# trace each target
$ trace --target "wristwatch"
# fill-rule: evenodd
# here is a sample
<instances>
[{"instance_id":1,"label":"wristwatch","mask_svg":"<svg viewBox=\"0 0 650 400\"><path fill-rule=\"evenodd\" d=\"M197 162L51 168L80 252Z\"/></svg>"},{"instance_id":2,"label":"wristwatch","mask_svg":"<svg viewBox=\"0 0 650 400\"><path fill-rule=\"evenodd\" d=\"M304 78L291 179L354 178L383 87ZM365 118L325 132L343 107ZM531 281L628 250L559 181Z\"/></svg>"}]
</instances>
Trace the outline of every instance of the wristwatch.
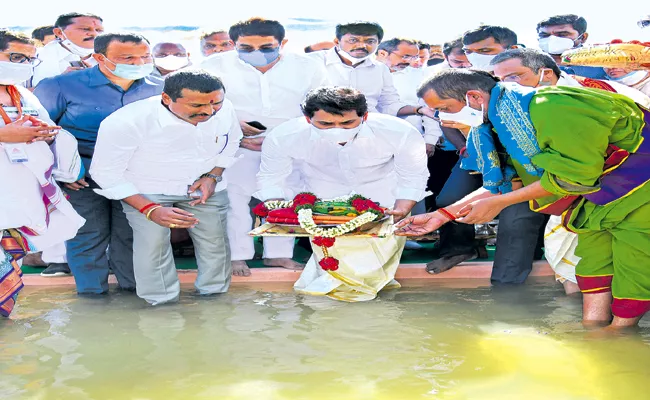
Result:
<instances>
[{"instance_id":1,"label":"wristwatch","mask_svg":"<svg viewBox=\"0 0 650 400\"><path fill-rule=\"evenodd\" d=\"M425 106L420 106L416 108L416 115L421 115L422 117L423 113L420 112L424 107Z\"/></svg>"},{"instance_id":2,"label":"wristwatch","mask_svg":"<svg viewBox=\"0 0 650 400\"><path fill-rule=\"evenodd\" d=\"M223 179L224 178L220 175L216 175L208 173L206 173L202 175L201 174L200 178L211 178L215 180L215 183L218 183L222 181Z\"/></svg>"}]
</instances>

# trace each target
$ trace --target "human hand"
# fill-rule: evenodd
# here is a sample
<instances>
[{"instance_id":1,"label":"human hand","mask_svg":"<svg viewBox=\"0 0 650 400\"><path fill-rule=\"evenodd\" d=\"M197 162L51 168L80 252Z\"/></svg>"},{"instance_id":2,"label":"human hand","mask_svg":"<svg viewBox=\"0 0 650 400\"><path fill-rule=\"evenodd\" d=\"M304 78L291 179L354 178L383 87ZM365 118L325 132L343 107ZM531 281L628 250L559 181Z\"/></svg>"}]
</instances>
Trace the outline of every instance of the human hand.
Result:
<instances>
[{"instance_id":1,"label":"human hand","mask_svg":"<svg viewBox=\"0 0 650 400\"><path fill-rule=\"evenodd\" d=\"M502 200L502 196L495 196L489 198L481 199L467 205L460 210L458 214L463 216L456 221L468 224L483 224L491 221L508 205Z\"/></svg>"},{"instance_id":2,"label":"human hand","mask_svg":"<svg viewBox=\"0 0 650 400\"><path fill-rule=\"evenodd\" d=\"M64 183L64 186L69 189L76 191L89 187L89 184L82 178L75 182L69 183Z\"/></svg>"},{"instance_id":3,"label":"human hand","mask_svg":"<svg viewBox=\"0 0 650 400\"><path fill-rule=\"evenodd\" d=\"M447 121L441 120L440 123L442 127L457 129L462 132L464 136L467 137L471 128L470 126L466 125L453 121Z\"/></svg>"},{"instance_id":4,"label":"human hand","mask_svg":"<svg viewBox=\"0 0 650 400\"><path fill-rule=\"evenodd\" d=\"M261 151L262 145L265 138L266 137L261 137L257 138L243 138L240 143L240 147L245 148L252 151Z\"/></svg>"},{"instance_id":5,"label":"human hand","mask_svg":"<svg viewBox=\"0 0 650 400\"><path fill-rule=\"evenodd\" d=\"M13 143L31 143L38 140L43 140L51 138L55 136L61 128L60 126L50 126L35 117L23 115L22 117L11 123L4 126L0 127L0 142Z\"/></svg>"},{"instance_id":6,"label":"human hand","mask_svg":"<svg viewBox=\"0 0 650 400\"><path fill-rule=\"evenodd\" d=\"M198 218L194 218L194 214L175 207L161 207L153 210L149 215L150 220L159 225L168 228L194 228L199 222Z\"/></svg>"},{"instance_id":7,"label":"human hand","mask_svg":"<svg viewBox=\"0 0 650 400\"><path fill-rule=\"evenodd\" d=\"M205 204L208 199L214 194L217 182L214 179L207 177L201 178L188 188L188 193L191 193L197 190L200 190L202 194L200 198L194 200L189 203L190 206L194 206L198 204Z\"/></svg>"},{"instance_id":8,"label":"human hand","mask_svg":"<svg viewBox=\"0 0 650 400\"><path fill-rule=\"evenodd\" d=\"M427 157L431 157L434 155L435 149L435 145L426 143L426 151Z\"/></svg>"},{"instance_id":9,"label":"human hand","mask_svg":"<svg viewBox=\"0 0 650 400\"><path fill-rule=\"evenodd\" d=\"M246 137L256 136L266 131L254 127L243 121L240 121L240 125L242 130L243 135Z\"/></svg>"},{"instance_id":10,"label":"human hand","mask_svg":"<svg viewBox=\"0 0 650 400\"><path fill-rule=\"evenodd\" d=\"M396 228L395 235L400 236L421 236L436 230L449 221L449 219L442 214L436 211L436 212L417 215L406 218L395 225Z\"/></svg>"},{"instance_id":11,"label":"human hand","mask_svg":"<svg viewBox=\"0 0 650 400\"><path fill-rule=\"evenodd\" d=\"M435 111L427 106L424 106L420 108L420 112L422 115L430 118L434 118L435 116Z\"/></svg>"}]
</instances>

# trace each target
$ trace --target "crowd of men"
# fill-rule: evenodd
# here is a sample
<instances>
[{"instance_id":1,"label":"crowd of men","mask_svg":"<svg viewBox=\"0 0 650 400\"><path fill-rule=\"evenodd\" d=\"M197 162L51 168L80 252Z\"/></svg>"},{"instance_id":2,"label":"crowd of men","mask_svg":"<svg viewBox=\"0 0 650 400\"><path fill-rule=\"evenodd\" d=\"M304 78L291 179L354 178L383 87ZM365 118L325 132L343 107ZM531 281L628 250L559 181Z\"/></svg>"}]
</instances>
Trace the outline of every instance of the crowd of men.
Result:
<instances>
[{"instance_id":1,"label":"crowd of men","mask_svg":"<svg viewBox=\"0 0 650 400\"><path fill-rule=\"evenodd\" d=\"M182 43L152 43L137 33L104 33L102 17L72 12L58 17L53 26L35 29L32 37L0 29L0 101L4 124L0 126L0 142L5 150L7 168L31 170L31 180L53 191L35 211L33 203L3 197L2 218L3 238L25 250L42 250L43 276L74 275L79 294L108 294L108 275L115 274L120 290L134 291L152 305L178 300L180 290L170 241L185 234L192 238L198 264L197 291L202 294L227 292L232 275L250 276L248 262L255 257L254 239L248 235L255 221L251 209L261 201L291 198L309 190L326 199L358 192L388 207L395 222L402 222L404 235L440 229L439 256L426 265L429 273L439 273L485 254L485 243L476 239L474 225L498 214L499 222L492 284L523 284L535 259L542 259L546 228L556 232L559 221L532 210L525 200L512 201L478 218L465 209L477 189L504 194L518 184L504 188L487 177L500 176L480 162L472 169L466 165L481 157L481 146L466 139L471 131L485 125L490 93L507 81L523 87L587 87L616 93L650 108L650 76L648 71L559 65L561 52L582 46L589 38L586 19L575 15L556 15L538 23L539 50L525 48L510 28L482 25L444 43L439 57L435 46L410 38L385 38L381 25L369 21L336 25L333 41L311 44L302 55L282 50L287 41L284 27L277 21L255 18L233 24L230 29L208 32L199 37L203 61L194 61ZM378 242L389 256L381 262L366 253L348 266L353 271L361 258L377 264L383 278L360 278L356 286L334 278L310 260L295 288L307 293L370 299L392 282L404 246L419 247L398 235ZM600 269L583 253L572 262L561 253L554 267L567 292L611 293L611 282L581 283L573 265L588 258L595 277ZM295 240L290 237L266 237L263 241L263 265L299 270L306 266L293 260ZM38 236L65 222L56 212L61 211L79 228L39 244ZM634 284L642 288L624 294L642 301L632 319L644 314L650 295L643 277ZM53 162L43 171L29 167L43 153ZM568 106L543 112L573 113ZM27 179L4 186L26 185ZM466 223L444 223L459 218ZM7 266L17 266L7 255Z\"/></svg>"}]
</instances>

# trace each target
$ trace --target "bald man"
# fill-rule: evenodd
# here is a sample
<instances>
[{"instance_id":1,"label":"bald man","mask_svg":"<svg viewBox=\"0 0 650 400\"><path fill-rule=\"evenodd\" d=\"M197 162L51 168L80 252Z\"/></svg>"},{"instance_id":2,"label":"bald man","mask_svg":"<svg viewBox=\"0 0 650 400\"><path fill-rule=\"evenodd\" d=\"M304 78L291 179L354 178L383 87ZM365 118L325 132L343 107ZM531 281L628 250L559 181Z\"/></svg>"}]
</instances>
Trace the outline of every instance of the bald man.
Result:
<instances>
[{"instance_id":1,"label":"bald man","mask_svg":"<svg viewBox=\"0 0 650 400\"><path fill-rule=\"evenodd\" d=\"M179 43L163 42L154 46L152 53L153 53L154 61L156 67L152 75L156 76L163 77L170 73L188 66L190 65L189 54L183 45Z\"/></svg>"}]
</instances>

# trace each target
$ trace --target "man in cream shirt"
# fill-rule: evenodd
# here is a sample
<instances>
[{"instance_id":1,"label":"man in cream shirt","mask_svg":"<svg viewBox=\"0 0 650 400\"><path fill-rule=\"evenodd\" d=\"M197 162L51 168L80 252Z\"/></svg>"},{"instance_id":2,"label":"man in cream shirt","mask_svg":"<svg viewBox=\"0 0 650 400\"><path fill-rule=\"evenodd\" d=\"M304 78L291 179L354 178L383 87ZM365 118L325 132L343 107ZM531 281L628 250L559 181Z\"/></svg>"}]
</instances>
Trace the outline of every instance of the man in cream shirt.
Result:
<instances>
[{"instance_id":1,"label":"man in cream shirt","mask_svg":"<svg viewBox=\"0 0 650 400\"><path fill-rule=\"evenodd\" d=\"M310 90L327 84L327 74L322 66L306 56L280 52L286 41L284 27L277 21L255 18L232 25L228 33L235 44L235 51L212 55L202 63L202 67L222 78L228 91L228 97L234 105L244 135L238 155L241 159L226 175L230 183L228 191L231 207L228 217L229 238L232 247L233 275L250 276L246 261L253 259L255 252L253 239L248 234L253 224L249 204L256 189L255 177L260 167L261 147L266 135L281 123L301 115L300 104L306 94ZM299 269L303 266L292 260L294 243L294 238L264 238L264 265L294 269ZM298 174L290 178L296 192L302 191Z\"/></svg>"},{"instance_id":2,"label":"man in cream shirt","mask_svg":"<svg viewBox=\"0 0 650 400\"><path fill-rule=\"evenodd\" d=\"M203 295L227 292L231 278L230 250L227 234L228 197L223 172L233 164L242 134L232 103L225 99L225 89L220 79L204 71L187 69L167 75L162 96L156 96L127 105L104 120L100 127L90 173L100 187L96 192L110 199L122 200L125 213L133 231L133 260L138 296L155 305L178 300L180 292L170 241L170 228L188 228L196 250L198 274L195 284L197 291Z\"/></svg>"}]
</instances>

